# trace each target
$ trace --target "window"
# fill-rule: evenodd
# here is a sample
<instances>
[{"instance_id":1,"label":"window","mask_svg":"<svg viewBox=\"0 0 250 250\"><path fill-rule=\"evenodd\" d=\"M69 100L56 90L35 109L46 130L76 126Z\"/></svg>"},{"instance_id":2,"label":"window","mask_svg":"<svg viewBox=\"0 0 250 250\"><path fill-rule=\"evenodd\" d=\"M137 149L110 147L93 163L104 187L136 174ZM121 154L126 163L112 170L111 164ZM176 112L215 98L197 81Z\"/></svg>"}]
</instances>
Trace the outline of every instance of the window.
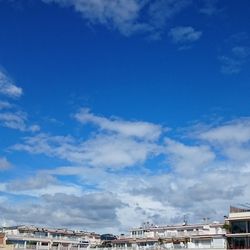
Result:
<instances>
[{"instance_id":1,"label":"window","mask_svg":"<svg viewBox=\"0 0 250 250\"><path fill-rule=\"evenodd\" d=\"M232 228L232 232L233 234L242 233L247 233L247 222L245 221L233 221L231 224Z\"/></svg>"},{"instance_id":2,"label":"window","mask_svg":"<svg viewBox=\"0 0 250 250\"><path fill-rule=\"evenodd\" d=\"M248 247L247 245L248 241L247 243L247 238L243 237L241 238L232 238L231 243L231 244L230 248L237 249L247 249Z\"/></svg>"},{"instance_id":3,"label":"window","mask_svg":"<svg viewBox=\"0 0 250 250\"><path fill-rule=\"evenodd\" d=\"M247 225L248 233L250 233L250 221L247 221Z\"/></svg>"}]
</instances>

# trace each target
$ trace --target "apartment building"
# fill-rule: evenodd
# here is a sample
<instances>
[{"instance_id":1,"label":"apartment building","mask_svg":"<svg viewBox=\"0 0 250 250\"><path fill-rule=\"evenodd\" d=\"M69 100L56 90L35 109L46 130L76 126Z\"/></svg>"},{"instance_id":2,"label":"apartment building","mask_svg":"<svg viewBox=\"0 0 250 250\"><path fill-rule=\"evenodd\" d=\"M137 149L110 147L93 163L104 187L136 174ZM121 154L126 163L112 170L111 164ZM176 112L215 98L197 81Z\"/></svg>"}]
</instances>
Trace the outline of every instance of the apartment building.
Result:
<instances>
[{"instance_id":1,"label":"apartment building","mask_svg":"<svg viewBox=\"0 0 250 250\"><path fill-rule=\"evenodd\" d=\"M215 223L194 224L190 225L186 224L180 225L173 225L159 226L151 225L147 224L141 227L135 228L131 228L129 237L120 237L119 239L112 241L113 246L121 248L123 247L142 248L147 248L161 246L167 248L214 248L225 249L227 244L226 243L226 238L225 236L226 232L223 227L224 223L213 222Z\"/></svg>"},{"instance_id":2,"label":"apartment building","mask_svg":"<svg viewBox=\"0 0 250 250\"><path fill-rule=\"evenodd\" d=\"M59 250L72 249L78 249L85 248L89 246L96 246L100 244L100 235L94 233L64 229L57 229L41 227L31 226L15 226L13 227L4 227L0 229L1 233L3 235L4 240L2 240L4 244L8 245L12 245L15 249L23 248L47 250L48 249Z\"/></svg>"},{"instance_id":3,"label":"apartment building","mask_svg":"<svg viewBox=\"0 0 250 250\"><path fill-rule=\"evenodd\" d=\"M231 249L250 249L250 209L246 209L233 207L230 207L230 212L228 218L226 219L227 231L227 235L226 233L228 244L228 248Z\"/></svg>"}]
</instances>

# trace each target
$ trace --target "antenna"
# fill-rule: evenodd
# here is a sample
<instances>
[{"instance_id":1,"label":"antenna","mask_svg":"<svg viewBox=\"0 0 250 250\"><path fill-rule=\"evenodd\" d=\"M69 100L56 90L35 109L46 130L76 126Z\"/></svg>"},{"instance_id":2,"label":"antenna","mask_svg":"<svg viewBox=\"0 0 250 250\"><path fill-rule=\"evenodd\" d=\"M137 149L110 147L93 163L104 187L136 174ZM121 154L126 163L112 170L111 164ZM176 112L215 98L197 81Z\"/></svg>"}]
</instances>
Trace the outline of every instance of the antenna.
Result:
<instances>
[{"instance_id":1,"label":"antenna","mask_svg":"<svg viewBox=\"0 0 250 250\"><path fill-rule=\"evenodd\" d=\"M208 217L204 217L203 220L206 225L209 221L211 219Z\"/></svg>"},{"instance_id":2,"label":"antenna","mask_svg":"<svg viewBox=\"0 0 250 250\"><path fill-rule=\"evenodd\" d=\"M186 213L183 217L183 226L184 226L188 224L188 217Z\"/></svg>"}]
</instances>

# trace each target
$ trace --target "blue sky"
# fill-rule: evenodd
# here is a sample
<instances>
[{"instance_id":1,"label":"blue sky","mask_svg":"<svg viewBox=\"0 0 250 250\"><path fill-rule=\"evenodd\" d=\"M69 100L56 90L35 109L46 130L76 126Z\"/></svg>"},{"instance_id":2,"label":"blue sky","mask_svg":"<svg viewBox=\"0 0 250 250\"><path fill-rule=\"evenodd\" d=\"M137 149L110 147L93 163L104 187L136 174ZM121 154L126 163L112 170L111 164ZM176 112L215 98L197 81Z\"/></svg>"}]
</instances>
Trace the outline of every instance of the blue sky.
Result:
<instances>
[{"instance_id":1,"label":"blue sky","mask_svg":"<svg viewBox=\"0 0 250 250\"><path fill-rule=\"evenodd\" d=\"M250 116L249 112L250 22L248 1L162 0L1 0L0 5L0 217L0 223L5 225L22 224L34 224L86 229L102 232L122 232L145 221L158 224L181 223L184 215L192 222L200 222L205 216L215 220L222 220L230 204L244 204L249 201L250 187L248 181L250 173Z\"/></svg>"}]
</instances>

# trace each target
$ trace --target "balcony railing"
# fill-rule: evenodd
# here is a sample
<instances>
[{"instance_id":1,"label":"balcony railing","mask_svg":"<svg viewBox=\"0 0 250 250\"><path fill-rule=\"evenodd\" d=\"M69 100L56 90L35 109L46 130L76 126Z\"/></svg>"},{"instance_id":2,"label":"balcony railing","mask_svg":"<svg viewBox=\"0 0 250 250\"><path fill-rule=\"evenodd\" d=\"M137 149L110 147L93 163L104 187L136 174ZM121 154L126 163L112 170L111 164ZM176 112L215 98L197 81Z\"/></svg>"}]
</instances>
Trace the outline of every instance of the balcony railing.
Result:
<instances>
[{"instance_id":1,"label":"balcony railing","mask_svg":"<svg viewBox=\"0 0 250 250\"><path fill-rule=\"evenodd\" d=\"M26 239L28 240L30 238L35 240L36 239L42 240L45 241L53 241L57 240L61 242L73 242L77 243L83 241L84 239L82 238L74 237L53 237L53 235L43 236L45 235L39 235L24 233L20 234L7 234L7 238L9 239L13 239L20 240Z\"/></svg>"}]
</instances>

